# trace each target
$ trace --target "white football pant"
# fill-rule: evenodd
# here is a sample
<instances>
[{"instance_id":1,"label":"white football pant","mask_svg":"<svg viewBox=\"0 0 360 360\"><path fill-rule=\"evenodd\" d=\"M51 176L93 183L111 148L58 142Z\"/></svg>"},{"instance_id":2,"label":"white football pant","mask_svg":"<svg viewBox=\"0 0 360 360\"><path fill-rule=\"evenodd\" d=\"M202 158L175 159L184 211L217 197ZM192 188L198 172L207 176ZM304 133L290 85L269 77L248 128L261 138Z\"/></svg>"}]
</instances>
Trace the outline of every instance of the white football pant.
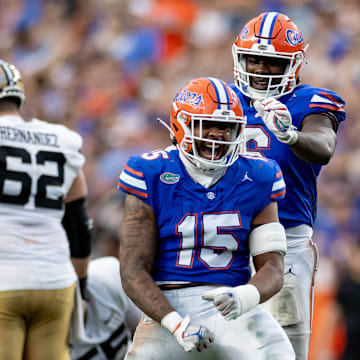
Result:
<instances>
[{"instance_id":1,"label":"white football pant","mask_svg":"<svg viewBox=\"0 0 360 360\"><path fill-rule=\"evenodd\" d=\"M284 260L284 285L280 292L266 302L263 306L276 318L287 334L292 344L296 354L296 360L308 360L309 345L313 312L313 301L314 279L318 266L318 251L316 245L311 241L312 229L306 225L301 225L293 228L286 229L287 241L287 253Z\"/></svg>"},{"instance_id":2,"label":"white football pant","mask_svg":"<svg viewBox=\"0 0 360 360\"><path fill-rule=\"evenodd\" d=\"M242 315L237 320L226 321L221 314L217 311L212 302L202 300L201 296L208 290L213 289L213 286L198 286L164 291L166 297L179 314L183 316L189 313L192 323L205 326L214 333L214 342L211 349L200 352L185 352L173 335L159 324L146 316L141 320L137 328L132 346L126 358L128 360L185 360L189 359L222 360L294 360L295 356L292 347L283 330L274 318L259 306L252 310Z\"/></svg>"}]
</instances>

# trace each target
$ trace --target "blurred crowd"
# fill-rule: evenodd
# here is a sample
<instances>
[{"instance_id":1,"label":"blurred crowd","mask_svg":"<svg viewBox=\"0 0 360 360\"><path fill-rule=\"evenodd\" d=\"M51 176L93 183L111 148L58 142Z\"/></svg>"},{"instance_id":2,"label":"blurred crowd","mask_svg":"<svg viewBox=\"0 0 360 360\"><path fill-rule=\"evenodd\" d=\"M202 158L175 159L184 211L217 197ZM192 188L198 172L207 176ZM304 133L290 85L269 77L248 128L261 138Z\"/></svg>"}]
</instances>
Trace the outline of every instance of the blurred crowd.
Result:
<instances>
[{"instance_id":1,"label":"blurred crowd","mask_svg":"<svg viewBox=\"0 0 360 360\"><path fill-rule=\"evenodd\" d=\"M101 0L0 0L0 58L15 64L23 74L27 101L24 111L25 118L35 117L55 123L61 123L79 132L84 138L83 151L86 157L85 171L89 188L90 213L94 221L94 256L116 254L118 247L118 228L121 221L122 195L116 188L118 175L129 155L164 147L170 144L169 133L157 120L158 116L168 122L171 101L178 89L191 78L202 76L215 76L231 83L233 78L231 46L246 21L263 11L278 11L287 14L301 29L305 39L310 45L307 54L307 62L302 71L302 82L334 90L345 99L348 117L339 130L336 154L328 165L323 168L319 180L318 217L316 222L314 239L319 247L321 258L317 279L312 360L337 359L343 348L346 336L335 315L330 319L327 306L333 307L337 291L345 275L350 271L349 259L360 244L360 122L356 117L360 112L360 64L358 57L360 46L360 3L356 0L267 0Z\"/></svg>"}]
</instances>

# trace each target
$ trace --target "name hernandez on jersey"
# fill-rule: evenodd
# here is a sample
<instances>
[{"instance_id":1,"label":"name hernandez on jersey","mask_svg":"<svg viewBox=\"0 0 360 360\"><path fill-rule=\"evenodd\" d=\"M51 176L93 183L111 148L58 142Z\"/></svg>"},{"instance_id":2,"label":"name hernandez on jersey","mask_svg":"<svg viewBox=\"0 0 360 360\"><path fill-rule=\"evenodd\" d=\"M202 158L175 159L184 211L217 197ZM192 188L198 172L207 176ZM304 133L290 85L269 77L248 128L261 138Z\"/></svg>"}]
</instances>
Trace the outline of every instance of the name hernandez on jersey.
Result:
<instances>
[{"instance_id":1,"label":"name hernandez on jersey","mask_svg":"<svg viewBox=\"0 0 360 360\"><path fill-rule=\"evenodd\" d=\"M316 216L317 200L316 182L322 166L308 163L298 158L293 152L289 146L278 141L274 135L268 130L254 108L250 104L249 98L240 92L234 84L229 84L237 94L241 101L244 112L247 116L246 137L246 153L269 158L276 160L280 166L287 186L286 197L278 202L280 221L286 228L303 224L313 225ZM292 116L293 124L297 129L301 129L302 121L307 115L326 113L333 122L334 130L337 131L339 124L347 118L344 109L345 103L343 99L334 92L326 89L314 87L304 84L296 87L293 92L278 99L286 105Z\"/></svg>"},{"instance_id":2,"label":"name hernandez on jersey","mask_svg":"<svg viewBox=\"0 0 360 360\"><path fill-rule=\"evenodd\" d=\"M63 214L63 200L66 196L79 170L83 165L85 160L80 151L82 144L81 136L62 125L49 123L36 119L27 122L17 116L2 116L0 120L0 157L2 161L2 177L0 199L0 212L2 220L11 221L19 221L19 212L29 220L33 219L42 222L44 215L51 218L61 221Z\"/></svg>"},{"instance_id":3,"label":"name hernandez on jersey","mask_svg":"<svg viewBox=\"0 0 360 360\"><path fill-rule=\"evenodd\" d=\"M152 271L152 278L159 283L168 282L204 282L235 286L247 283L250 277L248 239L251 221L258 214L271 202L282 198L285 194L285 185L279 165L273 160L242 156L229 168L223 178L209 189L194 182L185 169L179 157L179 153L177 149L168 151L158 150L130 158L121 173L118 187L125 192L138 197L153 208L159 231L159 248Z\"/></svg>"},{"instance_id":4,"label":"name hernandez on jersey","mask_svg":"<svg viewBox=\"0 0 360 360\"><path fill-rule=\"evenodd\" d=\"M20 116L10 115L0 116L0 225L8 231L0 233L0 270L1 286L0 290L64 288L76 281L76 275L70 260L69 245L66 234L61 223L64 213L64 206L63 201L85 161L84 156L79 152L83 142L81 136L62 125L48 123L37 119L25 122ZM44 273L44 264L47 265Z\"/></svg>"},{"instance_id":5,"label":"name hernandez on jersey","mask_svg":"<svg viewBox=\"0 0 360 360\"><path fill-rule=\"evenodd\" d=\"M57 148L59 147L58 142L58 138L57 134L48 133L44 133L30 130L24 130L7 126L0 126L0 140L6 140L13 141L21 143L37 145L42 145L49 146Z\"/></svg>"}]
</instances>

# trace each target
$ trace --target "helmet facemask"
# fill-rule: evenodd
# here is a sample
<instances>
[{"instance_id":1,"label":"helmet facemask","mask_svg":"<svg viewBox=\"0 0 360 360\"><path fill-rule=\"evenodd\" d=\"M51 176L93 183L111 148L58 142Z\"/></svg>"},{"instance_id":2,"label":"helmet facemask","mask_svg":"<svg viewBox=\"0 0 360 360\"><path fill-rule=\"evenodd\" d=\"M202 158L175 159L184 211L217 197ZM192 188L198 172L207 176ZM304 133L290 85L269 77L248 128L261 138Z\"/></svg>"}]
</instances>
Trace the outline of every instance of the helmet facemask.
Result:
<instances>
[{"instance_id":1,"label":"helmet facemask","mask_svg":"<svg viewBox=\"0 0 360 360\"><path fill-rule=\"evenodd\" d=\"M214 114L192 114L185 111L180 111L177 117L184 130L184 136L180 144L178 144L178 148L191 163L196 167L204 171L209 171L223 167L227 167L235 162L243 147L244 139L243 135L246 121L243 117L236 116L231 110L224 111L219 109L214 111ZM221 128L222 124L229 128L230 136L230 140L220 140L204 137L205 129L213 126ZM200 155L200 152L204 153L205 150L206 157Z\"/></svg>"},{"instance_id":2,"label":"helmet facemask","mask_svg":"<svg viewBox=\"0 0 360 360\"><path fill-rule=\"evenodd\" d=\"M304 60L304 53L300 51L293 53L289 53L267 52L255 50L246 50L239 48L234 43L233 47L234 73L235 84L242 93L254 100L262 100L269 97L279 98L291 92L297 84L298 73ZM246 56L258 56L281 59L286 59L288 63L283 74L276 75L256 74L247 72L246 67ZM268 79L267 89L261 90L255 88L251 86L251 77L260 77L264 79Z\"/></svg>"},{"instance_id":3,"label":"helmet facemask","mask_svg":"<svg viewBox=\"0 0 360 360\"><path fill-rule=\"evenodd\" d=\"M179 91L172 102L170 118L171 133L181 154L182 159L188 161L190 165L203 171L212 171L216 169L223 169L234 163L244 147L243 134L245 130L246 121L240 101L235 92L222 80L209 77L192 79Z\"/></svg>"}]
</instances>

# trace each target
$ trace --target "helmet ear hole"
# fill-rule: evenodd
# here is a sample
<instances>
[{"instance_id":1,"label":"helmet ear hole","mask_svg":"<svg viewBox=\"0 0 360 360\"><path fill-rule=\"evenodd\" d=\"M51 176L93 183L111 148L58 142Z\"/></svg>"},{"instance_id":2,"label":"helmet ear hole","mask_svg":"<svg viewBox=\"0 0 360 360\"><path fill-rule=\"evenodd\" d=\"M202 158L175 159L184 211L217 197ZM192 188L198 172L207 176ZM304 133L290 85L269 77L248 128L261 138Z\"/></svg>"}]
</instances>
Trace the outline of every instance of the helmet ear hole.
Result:
<instances>
[{"instance_id":1,"label":"helmet ear hole","mask_svg":"<svg viewBox=\"0 0 360 360\"><path fill-rule=\"evenodd\" d=\"M179 113L177 115L177 120L181 123L179 124L184 124L186 126L190 123L191 119L190 116L189 116L183 111L179 111Z\"/></svg>"}]
</instances>

